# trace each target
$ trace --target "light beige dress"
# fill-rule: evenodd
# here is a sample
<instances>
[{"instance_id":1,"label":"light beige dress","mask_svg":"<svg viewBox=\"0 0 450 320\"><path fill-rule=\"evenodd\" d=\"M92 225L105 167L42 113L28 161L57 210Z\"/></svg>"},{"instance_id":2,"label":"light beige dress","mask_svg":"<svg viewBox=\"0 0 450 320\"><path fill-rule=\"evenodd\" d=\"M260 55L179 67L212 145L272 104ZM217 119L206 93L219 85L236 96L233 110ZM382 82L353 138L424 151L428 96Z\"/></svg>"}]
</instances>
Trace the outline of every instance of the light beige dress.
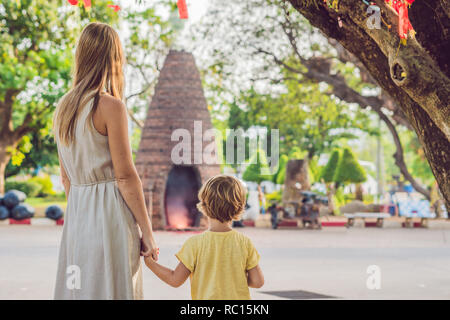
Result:
<instances>
[{"instance_id":1,"label":"light beige dress","mask_svg":"<svg viewBox=\"0 0 450 320\"><path fill-rule=\"evenodd\" d=\"M59 156L71 183L59 255L59 259L54 299L142 299L142 272L140 260L140 235L134 217L121 196L115 178L107 137L100 134L94 127L90 129L88 123L92 124L92 119L89 115L93 102L93 98L83 109L77 121L76 134L76 141L67 147L62 145L57 141Z\"/></svg>"}]
</instances>

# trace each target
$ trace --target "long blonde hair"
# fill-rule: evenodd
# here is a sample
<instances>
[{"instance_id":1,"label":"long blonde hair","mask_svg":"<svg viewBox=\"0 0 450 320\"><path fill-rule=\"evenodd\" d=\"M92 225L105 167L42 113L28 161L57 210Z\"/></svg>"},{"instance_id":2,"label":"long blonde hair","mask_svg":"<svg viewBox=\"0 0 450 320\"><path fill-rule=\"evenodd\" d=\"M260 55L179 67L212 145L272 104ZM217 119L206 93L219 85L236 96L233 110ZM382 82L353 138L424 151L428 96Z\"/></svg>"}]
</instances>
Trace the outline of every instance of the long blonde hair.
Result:
<instances>
[{"instance_id":1,"label":"long blonde hair","mask_svg":"<svg viewBox=\"0 0 450 320\"><path fill-rule=\"evenodd\" d=\"M75 129L79 115L90 99L94 98L94 102L89 117L92 117L97 107L100 95L103 91L121 100L123 96L124 83L123 68L125 61L120 39L116 31L108 25L103 23L90 23L83 30L79 39L75 55L75 63L72 88L61 100L58 105L54 115L53 124L54 131L62 144L68 145L75 141Z\"/></svg>"}]
</instances>

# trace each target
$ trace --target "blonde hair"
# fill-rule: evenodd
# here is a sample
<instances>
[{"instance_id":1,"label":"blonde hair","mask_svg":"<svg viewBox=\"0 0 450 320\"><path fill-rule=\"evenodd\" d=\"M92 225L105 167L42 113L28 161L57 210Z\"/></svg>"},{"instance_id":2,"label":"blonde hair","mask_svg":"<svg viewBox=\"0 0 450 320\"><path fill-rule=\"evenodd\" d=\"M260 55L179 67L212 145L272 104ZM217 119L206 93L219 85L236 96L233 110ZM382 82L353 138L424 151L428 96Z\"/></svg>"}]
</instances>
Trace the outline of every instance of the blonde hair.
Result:
<instances>
[{"instance_id":1,"label":"blonde hair","mask_svg":"<svg viewBox=\"0 0 450 320\"><path fill-rule=\"evenodd\" d=\"M118 34L113 28L106 24L102 23L91 23L84 28L78 41L75 57L74 76L72 87L68 93L63 97L58 105L54 115L53 126L55 132L62 144L67 145L75 141L75 130L78 117L80 113L91 98L94 97L94 103L89 116L90 118L96 110L101 93L104 91L114 97L122 100L124 85L123 66L125 62L123 51Z\"/></svg>"},{"instance_id":2,"label":"blonde hair","mask_svg":"<svg viewBox=\"0 0 450 320\"><path fill-rule=\"evenodd\" d=\"M210 178L201 188L198 195L200 201L197 205L198 209L204 214L209 217L224 222L228 222L239 218L244 211L246 200L246 189L237 178L227 175L220 175Z\"/></svg>"}]
</instances>

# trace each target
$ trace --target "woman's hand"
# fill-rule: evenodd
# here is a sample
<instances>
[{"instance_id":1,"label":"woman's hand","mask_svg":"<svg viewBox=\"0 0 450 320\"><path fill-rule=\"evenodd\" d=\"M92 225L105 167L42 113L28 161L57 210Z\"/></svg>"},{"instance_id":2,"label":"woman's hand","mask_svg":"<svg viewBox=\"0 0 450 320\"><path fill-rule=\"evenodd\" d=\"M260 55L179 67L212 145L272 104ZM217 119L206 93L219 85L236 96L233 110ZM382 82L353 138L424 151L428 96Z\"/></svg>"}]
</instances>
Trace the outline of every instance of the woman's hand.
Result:
<instances>
[{"instance_id":1,"label":"woman's hand","mask_svg":"<svg viewBox=\"0 0 450 320\"><path fill-rule=\"evenodd\" d=\"M144 234L142 237L141 242L141 255L145 257L150 257L155 261L159 260L158 259L159 252L159 248L157 248L156 243L152 235L149 236Z\"/></svg>"}]
</instances>

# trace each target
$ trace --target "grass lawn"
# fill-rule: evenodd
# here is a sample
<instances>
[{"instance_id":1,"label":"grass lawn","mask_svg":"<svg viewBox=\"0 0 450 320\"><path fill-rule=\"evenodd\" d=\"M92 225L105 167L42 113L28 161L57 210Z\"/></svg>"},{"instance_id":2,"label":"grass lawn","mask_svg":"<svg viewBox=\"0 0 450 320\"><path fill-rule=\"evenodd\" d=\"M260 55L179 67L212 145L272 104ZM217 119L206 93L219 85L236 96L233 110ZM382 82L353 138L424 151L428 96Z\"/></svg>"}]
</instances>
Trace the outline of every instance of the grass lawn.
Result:
<instances>
[{"instance_id":1,"label":"grass lawn","mask_svg":"<svg viewBox=\"0 0 450 320\"><path fill-rule=\"evenodd\" d=\"M60 206L65 212L67 202L64 198L58 197L51 197L41 198L35 197L37 198L27 198L25 202L26 203L34 207L36 211L34 217L45 217L45 212L46 208L52 205L56 205Z\"/></svg>"}]
</instances>

